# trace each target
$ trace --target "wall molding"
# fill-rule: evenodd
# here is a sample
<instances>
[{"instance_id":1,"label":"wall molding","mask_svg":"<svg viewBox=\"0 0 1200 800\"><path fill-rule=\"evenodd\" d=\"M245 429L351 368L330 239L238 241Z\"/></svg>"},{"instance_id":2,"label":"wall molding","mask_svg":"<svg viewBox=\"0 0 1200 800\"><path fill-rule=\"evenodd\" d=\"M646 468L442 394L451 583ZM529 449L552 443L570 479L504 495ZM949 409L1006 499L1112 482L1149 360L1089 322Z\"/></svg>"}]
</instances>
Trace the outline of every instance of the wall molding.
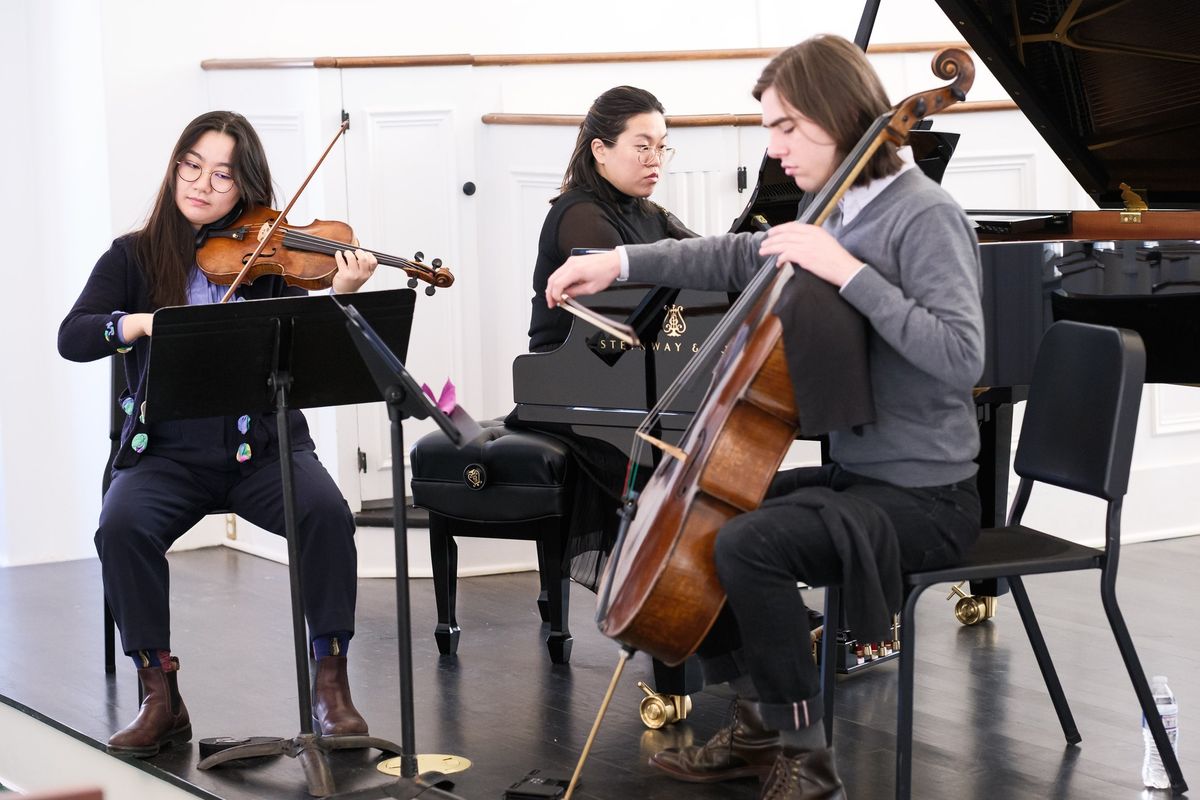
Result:
<instances>
[{"instance_id":1,"label":"wall molding","mask_svg":"<svg viewBox=\"0 0 1200 800\"><path fill-rule=\"evenodd\" d=\"M373 56L339 56L260 58L219 58L202 60L200 66L204 71L313 68L322 69L383 68L404 68L438 66L470 66L475 67L680 61L770 59L784 48L729 48L725 49L624 52L510 54L477 55L467 54L440 54ZM964 42L928 42L884 43L868 46L868 55L932 53L950 46L970 51L970 47Z\"/></svg>"},{"instance_id":2,"label":"wall molding","mask_svg":"<svg viewBox=\"0 0 1200 800\"><path fill-rule=\"evenodd\" d=\"M538 113L486 113L480 118L484 125L497 125L556 126L579 127L584 119L583 115L544 114ZM666 115L667 126L674 128L731 126L738 127L759 127L762 123L761 114L705 114L701 115ZM936 112L940 114L961 113L978 113L1019 110L1017 104L1010 100L989 100L985 101L965 101Z\"/></svg>"},{"instance_id":3,"label":"wall molding","mask_svg":"<svg viewBox=\"0 0 1200 800\"><path fill-rule=\"evenodd\" d=\"M1151 415L1151 430L1154 436L1166 436L1193 433L1200 431L1200 402L1195 402L1200 396L1195 387L1189 387L1188 391L1173 391L1183 387L1165 386L1153 384L1149 387Z\"/></svg>"},{"instance_id":4,"label":"wall molding","mask_svg":"<svg viewBox=\"0 0 1200 800\"><path fill-rule=\"evenodd\" d=\"M977 156L960 155L952 158L948 166L943 180L964 177L976 182L983 182L1005 176L1013 176L1018 188L1019 198L1017 207L1035 207L1037 194L1036 179L1036 156L1032 153L1005 153L1000 154Z\"/></svg>"}]
</instances>

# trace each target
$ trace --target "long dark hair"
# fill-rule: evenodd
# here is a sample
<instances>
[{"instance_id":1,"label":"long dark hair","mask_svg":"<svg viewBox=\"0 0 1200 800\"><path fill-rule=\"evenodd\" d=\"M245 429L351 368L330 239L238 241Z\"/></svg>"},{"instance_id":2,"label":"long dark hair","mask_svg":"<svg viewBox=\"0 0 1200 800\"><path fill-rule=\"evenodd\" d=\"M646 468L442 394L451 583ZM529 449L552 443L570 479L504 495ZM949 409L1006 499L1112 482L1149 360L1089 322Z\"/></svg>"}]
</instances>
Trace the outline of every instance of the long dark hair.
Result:
<instances>
[{"instance_id":1,"label":"long dark hair","mask_svg":"<svg viewBox=\"0 0 1200 800\"><path fill-rule=\"evenodd\" d=\"M786 49L774 57L764 69L752 93L759 100L766 89L773 87L784 101L817 124L834 138L839 158L844 158L865 134L876 117L889 109L890 104L879 77L862 51L852 42L834 35L818 35ZM891 142L884 144L869 161L854 184L864 185L872 180L896 173L903 164Z\"/></svg>"},{"instance_id":2,"label":"long dark hair","mask_svg":"<svg viewBox=\"0 0 1200 800\"><path fill-rule=\"evenodd\" d=\"M231 111L213 111L198 116L185 127L172 151L153 209L144 227L135 234L135 254L146 278L153 308L185 304L188 274L195 260L195 232L175 203L176 163L208 131L227 134L234 139L232 173L240 196L239 207L271 206L273 202L272 183L264 149L256 132L244 116Z\"/></svg>"},{"instance_id":3,"label":"long dark hair","mask_svg":"<svg viewBox=\"0 0 1200 800\"><path fill-rule=\"evenodd\" d=\"M595 99L581 124L575 147L565 172L559 195L573 188L582 188L591 192L601 199L613 202L618 198L618 191L599 173L591 145L592 141L598 138L610 144L614 143L625 130L630 119L640 114L656 112L664 114L664 108L654 95L644 89L623 85L607 90ZM646 211L653 206L645 198L635 198L635 202Z\"/></svg>"}]
</instances>

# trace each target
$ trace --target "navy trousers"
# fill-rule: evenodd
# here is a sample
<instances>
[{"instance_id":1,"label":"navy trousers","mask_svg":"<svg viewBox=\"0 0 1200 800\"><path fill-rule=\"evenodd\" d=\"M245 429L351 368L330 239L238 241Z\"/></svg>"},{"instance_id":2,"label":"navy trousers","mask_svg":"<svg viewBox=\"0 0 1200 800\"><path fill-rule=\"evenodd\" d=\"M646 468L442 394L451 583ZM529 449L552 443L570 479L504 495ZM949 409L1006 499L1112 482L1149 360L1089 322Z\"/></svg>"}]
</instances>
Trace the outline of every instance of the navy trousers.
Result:
<instances>
[{"instance_id":1,"label":"navy trousers","mask_svg":"<svg viewBox=\"0 0 1200 800\"><path fill-rule=\"evenodd\" d=\"M794 502L795 495L815 485L853 494L879 506L892 521L897 535L902 571L930 568L955 562L979 535L980 506L974 478L946 486L918 488L901 487L853 474L834 465L781 472L760 508L733 518L718 531L714 555L719 578L729 600L699 649L706 683L725 682L749 673L755 687L765 723L777 728L793 728L795 704L819 697L819 675L812 656L808 611L797 588L798 580L815 587L842 583L842 563L830 534L817 512Z\"/></svg>"},{"instance_id":2,"label":"navy trousers","mask_svg":"<svg viewBox=\"0 0 1200 800\"><path fill-rule=\"evenodd\" d=\"M124 652L170 648L169 571L165 553L171 544L211 511L225 509L274 534L285 535L281 475L278 457L239 465L220 428L199 419L150 434L161 444L156 455L152 446L134 466L115 470L103 503L95 542L102 565L103 588L121 634ZM353 516L342 494L311 448L293 452L294 487L303 602L311 637L354 630L357 565Z\"/></svg>"}]
</instances>

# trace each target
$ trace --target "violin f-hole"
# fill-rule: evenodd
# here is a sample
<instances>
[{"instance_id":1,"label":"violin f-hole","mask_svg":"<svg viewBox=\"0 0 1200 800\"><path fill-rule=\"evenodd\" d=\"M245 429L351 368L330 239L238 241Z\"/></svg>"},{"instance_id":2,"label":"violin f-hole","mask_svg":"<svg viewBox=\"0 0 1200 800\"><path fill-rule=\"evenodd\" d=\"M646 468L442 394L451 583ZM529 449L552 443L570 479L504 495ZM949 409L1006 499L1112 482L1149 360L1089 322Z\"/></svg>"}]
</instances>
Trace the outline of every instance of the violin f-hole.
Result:
<instances>
[{"instance_id":1,"label":"violin f-hole","mask_svg":"<svg viewBox=\"0 0 1200 800\"><path fill-rule=\"evenodd\" d=\"M277 252L277 248L273 248L269 251L264 251L258 255L260 259L270 258L275 256ZM241 262L244 267L252 256L252 253L248 253L243 255Z\"/></svg>"}]
</instances>

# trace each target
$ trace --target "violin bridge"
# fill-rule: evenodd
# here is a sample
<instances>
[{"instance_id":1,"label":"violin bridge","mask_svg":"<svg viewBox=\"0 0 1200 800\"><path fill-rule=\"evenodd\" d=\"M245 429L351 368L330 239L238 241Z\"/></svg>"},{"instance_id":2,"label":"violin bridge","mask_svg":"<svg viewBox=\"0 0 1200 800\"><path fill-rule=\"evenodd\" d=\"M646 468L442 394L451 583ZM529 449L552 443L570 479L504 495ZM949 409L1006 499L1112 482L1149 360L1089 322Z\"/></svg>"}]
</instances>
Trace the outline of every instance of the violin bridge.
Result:
<instances>
[{"instance_id":1,"label":"violin bridge","mask_svg":"<svg viewBox=\"0 0 1200 800\"><path fill-rule=\"evenodd\" d=\"M635 434L653 446L682 463L686 463L688 459L687 453L681 449L638 430Z\"/></svg>"}]
</instances>

